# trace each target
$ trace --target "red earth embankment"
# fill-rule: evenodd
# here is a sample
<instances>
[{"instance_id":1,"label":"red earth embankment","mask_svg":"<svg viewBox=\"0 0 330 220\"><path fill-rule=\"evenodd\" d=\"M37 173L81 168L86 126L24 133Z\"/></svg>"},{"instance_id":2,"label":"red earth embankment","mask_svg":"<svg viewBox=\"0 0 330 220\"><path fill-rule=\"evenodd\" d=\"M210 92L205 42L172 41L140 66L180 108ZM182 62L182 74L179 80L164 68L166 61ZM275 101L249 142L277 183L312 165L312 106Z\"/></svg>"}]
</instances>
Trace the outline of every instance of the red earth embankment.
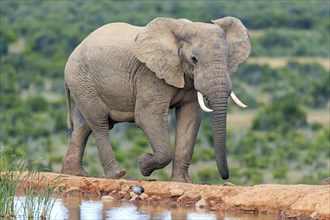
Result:
<instances>
[{"instance_id":1,"label":"red earth embankment","mask_svg":"<svg viewBox=\"0 0 330 220\"><path fill-rule=\"evenodd\" d=\"M306 217L312 219L330 219L330 185L291 185L267 184L248 186L236 186L231 184L217 185L205 185L158 181L142 181L114 180L110 179L81 177L51 173L40 173L40 175L34 175L20 184L21 186L32 185L36 188L41 188L47 185L57 190L62 192L62 196L67 196L81 194L97 195L101 198L103 196L109 196L114 199L125 200L131 199L131 195L128 191L129 185L139 185L144 187L145 191L140 202L149 204L156 203L170 203L172 204L192 206L198 205L216 211L249 211L266 214L275 214L280 217ZM0 173L1 176L7 173Z\"/></svg>"}]
</instances>

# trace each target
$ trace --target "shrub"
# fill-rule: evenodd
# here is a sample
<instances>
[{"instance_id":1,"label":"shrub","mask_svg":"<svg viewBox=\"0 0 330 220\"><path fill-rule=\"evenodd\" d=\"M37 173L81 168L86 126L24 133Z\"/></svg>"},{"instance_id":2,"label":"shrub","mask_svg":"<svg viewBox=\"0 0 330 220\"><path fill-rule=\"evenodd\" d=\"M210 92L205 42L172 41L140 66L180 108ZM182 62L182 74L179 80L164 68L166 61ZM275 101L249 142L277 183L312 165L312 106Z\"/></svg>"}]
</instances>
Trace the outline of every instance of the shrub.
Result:
<instances>
[{"instance_id":1,"label":"shrub","mask_svg":"<svg viewBox=\"0 0 330 220\"><path fill-rule=\"evenodd\" d=\"M279 129L285 131L291 128L298 128L307 126L306 114L300 107L296 97L292 95L288 95L282 99L275 100L274 103L264 107L258 112L257 117L253 119L252 130L261 130L270 131L275 129Z\"/></svg>"},{"instance_id":2,"label":"shrub","mask_svg":"<svg viewBox=\"0 0 330 220\"><path fill-rule=\"evenodd\" d=\"M38 95L28 98L28 100L26 101L26 105L30 108L32 112L43 112L47 111L48 107L48 102L42 96Z\"/></svg>"}]
</instances>

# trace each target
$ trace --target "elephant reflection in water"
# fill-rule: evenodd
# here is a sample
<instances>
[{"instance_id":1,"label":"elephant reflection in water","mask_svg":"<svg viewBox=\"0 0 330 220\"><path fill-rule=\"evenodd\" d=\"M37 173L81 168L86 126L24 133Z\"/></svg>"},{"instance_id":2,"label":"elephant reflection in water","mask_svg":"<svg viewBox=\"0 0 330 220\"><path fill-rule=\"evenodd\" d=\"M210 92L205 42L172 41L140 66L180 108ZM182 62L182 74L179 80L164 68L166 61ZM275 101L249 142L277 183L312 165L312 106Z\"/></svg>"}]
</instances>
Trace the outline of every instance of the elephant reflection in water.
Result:
<instances>
[{"instance_id":1,"label":"elephant reflection in water","mask_svg":"<svg viewBox=\"0 0 330 220\"><path fill-rule=\"evenodd\" d=\"M62 198L63 205L64 205L67 210L67 219L105 219L110 216L108 216L107 211L114 208L121 207L121 202L119 201L111 201L103 202L97 199L91 200L87 200L87 198L79 196L70 196L68 197Z\"/></svg>"},{"instance_id":2,"label":"elephant reflection in water","mask_svg":"<svg viewBox=\"0 0 330 220\"><path fill-rule=\"evenodd\" d=\"M63 216L67 219L134 219L162 219L166 218L173 219L187 219L188 215L197 214L196 210L192 209L174 207L170 207L164 204L160 205L156 205L150 206L146 205L142 205L142 202L138 201L132 202L124 202L116 200L110 201L91 200L87 201L83 197L77 196L69 196L62 199L64 206L67 210L67 216ZM207 212L203 209L204 216L213 219L213 214Z\"/></svg>"},{"instance_id":3,"label":"elephant reflection in water","mask_svg":"<svg viewBox=\"0 0 330 220\"><path fill-rule=\"evenodd\" d=\"M229 179L226 152L226 121L228 96L242 108L247 107L234 95L230 77L237 69L239 64L243 62L249 55L251 49L248 32L239 19L232 17L225 17L208 23L196 22L184 19L156 18L144 27L133 26L125 23L113 23L102 26L87 36L76 48L70 56L67 62L64 75L68 115L67 119L68 129L72 131L69 145L62 163L62 173L83 176L88 176L82 165L82 158L89 135L93 133L98 150L100 159L106 178L122 178L126 172L117 161L110 146L109 131L116 123L125 122L134 122L145 132L154 153L145 153L140 156L139 162L141 174L148 177L154 170L163 168L173 161L171 181L192 182L188 172L197 134L200 126L202 115L202 110L212 113L212 122L215 154L217 166L222 179ZM171 108L176 110L175 152L171 149L168 125L168 115ZM73 125L71 121L70 99L71 95L75 101ZM205 106L203 96L209 101L209 107Z\"/></svg>"},{"instance_id":4,"label":"elephant reflection in water","mask_svg":"<svg viewBox=\"0 0 330 220\"><path fill-rule=\"evenodd\" d=\"M67 196L69 197L64 197L63 196L62 201L64 205L67 210L67 219L81 219L80 209L82 198L77 196Z\"/></svg>"}]
</instances>

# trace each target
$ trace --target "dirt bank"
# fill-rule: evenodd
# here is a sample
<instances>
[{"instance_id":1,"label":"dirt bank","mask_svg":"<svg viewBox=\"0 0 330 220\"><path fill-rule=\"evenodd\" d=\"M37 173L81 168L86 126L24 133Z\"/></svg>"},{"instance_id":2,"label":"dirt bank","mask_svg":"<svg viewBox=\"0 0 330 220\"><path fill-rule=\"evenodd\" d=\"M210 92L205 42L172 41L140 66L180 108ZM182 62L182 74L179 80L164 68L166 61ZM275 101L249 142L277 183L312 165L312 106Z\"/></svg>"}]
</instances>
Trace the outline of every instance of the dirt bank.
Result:
<instances>
[{"instance_id":1,"label":"dirt bank","mask_svg":"<svg viewBox=\"0 0 330 220\"><path fill-rule=\"evenodd\" d=\"M217 185L202 185L172 182L154 181L141 181L115 180L96 178L79 177L52 173L40 173L40 175L21 182L21 186L34 185L36 188L48 185L60 191L62 196L78 195L83 194L96 195L103 198L126 199L131 199L131 195L128 191L129 185L140 185L144 187L145 191L140 202L147 203L170 203L185 206L198 206L216 211L251 211L259 213L277 214L279 218L286 217L306 217L312 219L330 219L330 185L289 185L267 184L248 186L236 186L231 184ZM0 176L6 174L0 172Z\"/></svg>"}]
</instances>

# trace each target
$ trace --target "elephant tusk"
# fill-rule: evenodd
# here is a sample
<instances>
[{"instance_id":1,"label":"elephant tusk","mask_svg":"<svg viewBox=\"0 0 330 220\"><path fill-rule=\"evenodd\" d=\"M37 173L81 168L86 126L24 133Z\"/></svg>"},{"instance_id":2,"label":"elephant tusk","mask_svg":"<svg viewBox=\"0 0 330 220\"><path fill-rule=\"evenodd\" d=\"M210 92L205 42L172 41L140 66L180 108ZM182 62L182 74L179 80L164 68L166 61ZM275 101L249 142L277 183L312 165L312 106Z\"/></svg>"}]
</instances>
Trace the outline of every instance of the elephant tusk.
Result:
<instances>
[{"instance_id":1,"label":"elephant tusk","mask_svg":"<svg viewBox=\"0 0 330 220\"><path fill-rule=\"evenodd\" d=\"M230 96L234 102L234 103L238 105L239 107L244 108L248 107L248 106L242 103L237 97L234 93L235 92L231 92Z\"/></svg>"},{"instance_id":2,"label":"elephant tusk","mask_svg":"<svg viewBox=\"0 0 330 220\"><path fill-rule=\"evenodd\" d=\"M213 110L206 107L204 103L203 95L198 91L197 92L198 102L202 110L206 112L212 112Z\"/></svg>"}]
</instances>

